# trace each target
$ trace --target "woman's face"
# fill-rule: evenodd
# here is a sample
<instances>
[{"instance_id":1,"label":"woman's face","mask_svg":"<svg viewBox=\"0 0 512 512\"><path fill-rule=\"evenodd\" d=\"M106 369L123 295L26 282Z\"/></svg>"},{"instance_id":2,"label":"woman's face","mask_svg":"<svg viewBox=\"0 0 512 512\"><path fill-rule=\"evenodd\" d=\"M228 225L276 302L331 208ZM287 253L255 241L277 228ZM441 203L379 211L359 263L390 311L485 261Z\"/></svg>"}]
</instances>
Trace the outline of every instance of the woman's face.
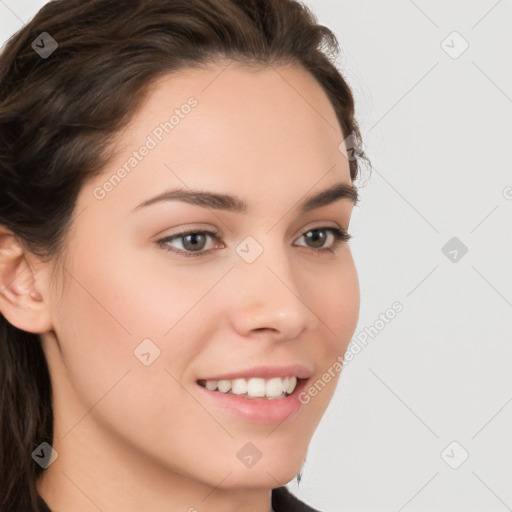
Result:
<instances>
[{"instance_id":1,"label":"woman's face","mask_svg":"<svg viewBox=\"0 0 512 512\"><path fill-rule=\"evenodd\" d=\"M352 198L340 193L307 200L336 186L351 187L348 160L339 148L344 138L329 100L313 77L297 67L247 69L221 64L202 70L188 70L158 80L141 109L119 137L115 159L80 191L66 247L62 286L49 299L54 330L43 336L54 389L55 447L60 458L47 470L79 460L84 467L109 467L122 460L122 471L142 479L174 474L215 487L275 487L292 479L304 460L311 437L332 396L339 374L339 362L354 332L359 312L358 278L348 243L336 243L335 230L347 231L353 207ZM257 395L263 380L266 392L283 383L274 377L301 377L294 392L286 398L242 398L205 388L197 381L229 380L246 377ZM323 385L314 397L304 392L320 379ZM243 381L237 380L235 390L243 390Z\"/></svg>"}]
</instances>

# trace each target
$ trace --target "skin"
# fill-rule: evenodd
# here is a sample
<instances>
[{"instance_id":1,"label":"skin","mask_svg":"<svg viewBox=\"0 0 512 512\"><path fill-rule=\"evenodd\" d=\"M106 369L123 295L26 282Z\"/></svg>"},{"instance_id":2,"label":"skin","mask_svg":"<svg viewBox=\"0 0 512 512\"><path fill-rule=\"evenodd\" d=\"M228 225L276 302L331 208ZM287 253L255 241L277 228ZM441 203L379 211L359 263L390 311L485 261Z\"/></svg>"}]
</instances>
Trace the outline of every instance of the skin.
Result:
<instances>
[{"instance_id":1,"label":"skin","mask_svg":"<svg viewBox=\"0 0 512 512\"><path fill-rule=\"evenodd\" d=\"M1 311L14 326L40 334L50 370L54 394L55 436L53 446L59 455L37 483L40 494L54 511L150 511L269 512L271 489L291 481L302 465L312 436L334 392L339 374L291 420L278 425L250 423L204 401L195 382L201 377L259 365L302 363L312 371L314 383L344 353L355 329L359 313L359 284L349 245L343 241L331 252L317 253L302 235L315 227L339 227L347 231L354 204L346 198L301 215L296 206L304 198L338 183L351 184L348 161L338 148L344 137L327 96L311 75L296 66L244 68L220 62L202 70L187 70L160 78L129 125L118 135L116 156L98 177L85 184L80 192L61 261L41 262L2 227L0 239ZM149 133L193 95L199 105L101 201L92 194L143 144ZM130 212L141 202L175 186L235 195L249 204L245 213L208 209L178 201L162 202ZM167 251L156 241L189 228L219 230L219 241L209 239L201 257L185 257ZM253 263L246 263L234 250L247 236L252 236L264 250ZM132 352L147 337L162 351L150 366L143 365ZM247 441L256 445L263 457L249 469L236 456ZM183 250L183 239L174 239L173 247ZM331 247L330 235L323 246Z\"/></svg>"}]
</instances>

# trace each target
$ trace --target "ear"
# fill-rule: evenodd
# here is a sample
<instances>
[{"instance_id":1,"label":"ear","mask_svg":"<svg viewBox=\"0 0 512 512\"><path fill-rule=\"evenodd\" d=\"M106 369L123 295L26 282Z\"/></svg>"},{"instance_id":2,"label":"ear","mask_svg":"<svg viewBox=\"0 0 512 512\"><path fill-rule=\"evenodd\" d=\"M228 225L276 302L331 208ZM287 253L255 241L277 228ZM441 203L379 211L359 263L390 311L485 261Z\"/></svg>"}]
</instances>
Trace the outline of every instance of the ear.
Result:
<instances>
[{"instance_id":1,"label":"ear","mask_svg":"<svg viewBox=\"0 0 512 512\"><path fill-rule=\"evenodd\" d=\"M38 274L33 268L35 260L24 248L17 237L3 226L0 226L0 311L9 323L22 330L33 333L40 334L50 331L52 327L51 317L47 302L44 297L48 295L47 290L43 289L44 284L37 280Z\"/></svg>"}]
</instances>

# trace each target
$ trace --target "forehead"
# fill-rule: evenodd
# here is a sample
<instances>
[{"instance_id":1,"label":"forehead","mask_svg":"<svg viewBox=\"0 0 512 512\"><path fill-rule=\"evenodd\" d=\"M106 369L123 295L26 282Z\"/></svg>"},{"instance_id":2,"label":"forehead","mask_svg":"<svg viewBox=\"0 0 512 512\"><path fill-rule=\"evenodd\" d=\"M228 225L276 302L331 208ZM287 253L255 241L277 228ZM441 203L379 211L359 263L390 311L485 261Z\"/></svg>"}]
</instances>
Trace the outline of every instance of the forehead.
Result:
<instances>
[{"instance_id":1,"label":"forehead","mask_svg":"<svg viewBox=\"0 0 512 512\"><path fill-rule=\"evenodd\" d=\"M282 189L295 188L297 194L308 191L322 178L322 189L335 182L350 182L348 161L338 148L344 137L339 126L335 112L326 94L311 74L297 66L276 66L242 67L230 62L223 62L200 69L188 69L162 76L151 85L144 101L127 126L119 133L115 142L117 155L94 185L101 184L123 166L129 173L116 188L115 194L119 200L124 197L132 204L140 202L141 194L161 192L163 182L172 185L244 194L267 193L269 184ZM141 160L135 161L133 153L144 146L152 147ZM130 158L135 166L126 165Z\"/></svg>"},{"instance_id":2,"label":"forehead","mask_svg":"<svg viewBox=\"0 0 512 512\"><path fill-rule=\"evenodd\" d=\"M310 142L309 146L327 146L331 143L337 146L342 135L334 109L322 88L312 75L298 66L267 66L249 67L230 62L220 62L201 69L186 69L163 76L151 84L144 102L125 131L119 133L125 143L136 142L131 135L136 135L138 140L159 125L171 119L173 113L180 114L179 125L172 128L172 137L165 137L170 144L180 136L180 132L193 131L199 143L220 142L229 143L230 139L254 141L250 145L254 146L259 142L271 142L284 148L295 145L298 150L304 141ZM190 114L179 112L192 97L197 103ZM277 141L272 137L277 133L281 134Z\"/></svg>"}]
</instances>

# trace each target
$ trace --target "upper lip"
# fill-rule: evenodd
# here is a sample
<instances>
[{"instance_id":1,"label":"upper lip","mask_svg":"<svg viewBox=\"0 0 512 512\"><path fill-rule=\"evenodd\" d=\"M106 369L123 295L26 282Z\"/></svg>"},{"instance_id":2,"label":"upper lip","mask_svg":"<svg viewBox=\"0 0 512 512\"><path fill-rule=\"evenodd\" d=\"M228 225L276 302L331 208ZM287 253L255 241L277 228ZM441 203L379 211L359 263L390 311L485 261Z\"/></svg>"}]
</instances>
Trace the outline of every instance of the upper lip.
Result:
<instances>
[{"instance_id":1,"label":"upper lip","mask_svg":"<svg viewBox=\"0 0 512 512\"><path fill-rule=\"evenodd\" d=\"M277 377L283 378L293 376L303 379L309 378L313 373L305 366L298 364L292 364L294 365L280 366L257 366L246 369L213 376L208 376L199 380L231 380L239 378L247 378L260 377L266 379Z\"/></svg>"}]
</instances>

